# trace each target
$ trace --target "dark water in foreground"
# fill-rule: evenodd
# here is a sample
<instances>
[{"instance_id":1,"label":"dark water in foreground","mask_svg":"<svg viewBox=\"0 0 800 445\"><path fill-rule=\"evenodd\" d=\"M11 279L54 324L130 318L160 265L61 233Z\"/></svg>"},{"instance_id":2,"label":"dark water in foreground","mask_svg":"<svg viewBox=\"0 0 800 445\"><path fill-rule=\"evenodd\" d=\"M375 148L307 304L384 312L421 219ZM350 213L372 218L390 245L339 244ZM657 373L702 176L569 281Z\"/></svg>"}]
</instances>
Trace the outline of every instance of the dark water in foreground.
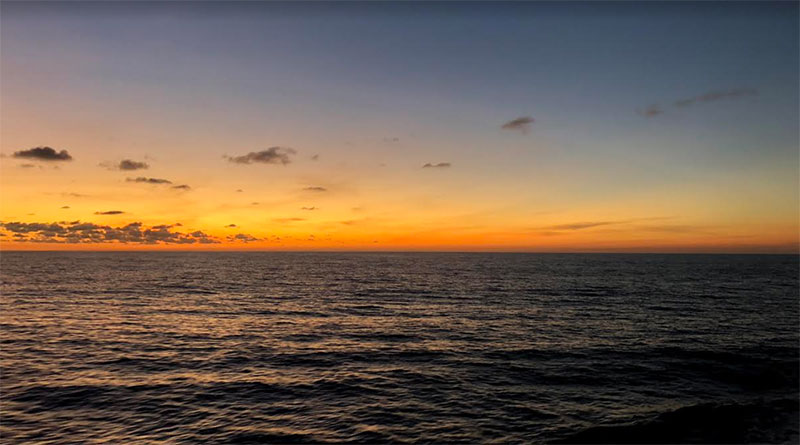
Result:
<instances>
[{"instance_id":1,"label":"dark water in foreground","mask_svg":"<svg viewBox=\"0 0 800 445\"><path fill-rule=\"evenodd\" d=\"M798 442L798 256L435 254L213 253L6 253L1 254L1 430L3 442L204 442L209 443L358 442Z\"/></svg>"}]
</instances>

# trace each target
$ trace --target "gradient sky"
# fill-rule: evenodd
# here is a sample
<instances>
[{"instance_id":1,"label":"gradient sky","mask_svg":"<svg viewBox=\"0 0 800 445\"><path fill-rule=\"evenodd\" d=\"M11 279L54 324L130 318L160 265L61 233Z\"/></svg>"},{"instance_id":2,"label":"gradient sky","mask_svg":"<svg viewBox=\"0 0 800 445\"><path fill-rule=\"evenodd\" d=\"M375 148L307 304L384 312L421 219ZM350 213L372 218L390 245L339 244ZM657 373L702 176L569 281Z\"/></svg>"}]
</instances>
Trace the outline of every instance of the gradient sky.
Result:
<instances>
[{"instance_id":1,"label":"gradient sky","mask_svg":"<svg viewBox=\"0 0 800 445\"><path fill-rule=\"evenodd\" d=\"M799 239L798 2L463 3L244 3L2 2L0 18L0 130L0 242L4 249L319 249L696 252L797 252ZM47 160L28 151L38 146L67 151L72 160ZM147 169L119 170L122 160L146 163ZM135 182L139 178L166 179L172 183ZM533 123L503 125L528 116Z\"/></svg>"}]
</instances>

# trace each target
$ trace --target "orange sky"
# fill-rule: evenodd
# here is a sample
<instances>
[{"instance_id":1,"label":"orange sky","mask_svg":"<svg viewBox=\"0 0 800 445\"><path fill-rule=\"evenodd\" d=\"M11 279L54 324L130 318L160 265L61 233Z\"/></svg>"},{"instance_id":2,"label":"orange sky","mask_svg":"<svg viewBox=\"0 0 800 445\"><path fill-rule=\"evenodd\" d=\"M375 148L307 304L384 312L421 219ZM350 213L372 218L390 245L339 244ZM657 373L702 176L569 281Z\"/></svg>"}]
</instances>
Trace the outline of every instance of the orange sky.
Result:
<instances>
[{"instance_id":1,"label":"orange sky","mask_svg":"<svg viewBox=\"0 0 800 445\"><path fill-rule=\"evenodd\" d=\"M356 250L412 250L586 252L799 252L797 24L780 14L742 15L753 26L743 31L733 20L686 15L681 23L703 23L678 35L648 29L672 30L674 15L648 12L635 20L572 16L568 10L541 16L533 5L491 16L452 13L446 17L384 13L378 8L341 15L333 9L305 15L268 4L245 6L224 16L186 12L179 6L97 5L93 15L54 5L3 4L0 69L0 245L1 249ZM553 42L549 29L564 18L578 33ZM599 60L611 48L627 49ZM658 56L652 67L637 64Z\"/></svg>"}]
</instances>

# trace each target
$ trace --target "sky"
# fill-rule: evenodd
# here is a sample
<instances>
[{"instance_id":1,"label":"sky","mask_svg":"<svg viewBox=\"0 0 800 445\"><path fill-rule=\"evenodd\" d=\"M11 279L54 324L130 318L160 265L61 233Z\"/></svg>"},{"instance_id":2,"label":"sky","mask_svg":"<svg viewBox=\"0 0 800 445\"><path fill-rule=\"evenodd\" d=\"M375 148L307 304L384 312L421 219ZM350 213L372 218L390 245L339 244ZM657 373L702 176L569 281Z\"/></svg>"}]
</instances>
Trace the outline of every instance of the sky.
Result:
<instances>
[{"instance_id":1,"label":"sky","mask_svg":"<svg viewBox=\"0 0 800 445\"><path fill-rule=\"evenodd\" d=\"M419 250L569 252L734 252L797 253L800 240L798 101L798 2L563 2L404 2L291 2L3 2L0 6L0 248L7 250L101 249L254 250Z\"/></svg>"}]
</instances>

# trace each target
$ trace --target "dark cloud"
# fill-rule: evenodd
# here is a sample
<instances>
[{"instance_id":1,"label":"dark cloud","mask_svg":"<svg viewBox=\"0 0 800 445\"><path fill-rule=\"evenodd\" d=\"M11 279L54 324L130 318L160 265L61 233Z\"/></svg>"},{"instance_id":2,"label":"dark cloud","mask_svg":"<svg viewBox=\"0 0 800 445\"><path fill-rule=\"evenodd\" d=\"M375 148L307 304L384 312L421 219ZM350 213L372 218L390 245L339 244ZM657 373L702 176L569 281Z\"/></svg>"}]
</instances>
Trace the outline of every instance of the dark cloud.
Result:
<instances>
[{"instance_id":1,"label":"dark cloud","mask_svg":"<svg viewBox=\"0 0 800 445\"><path fill-rule=\"evenodd\" d=\"M317 161L319 158L319 154L316 154L312 156L309 158L313 161Z\"/></svg>"},{"instance_id":2,"label":"dark cloud","mask_svg":"<svg viewBox=\"0 0 800 445\"><path fill-rule=\"evenodd\" d=\"M309 207L301 207L301 210L309 211L318 210L318 208L313 206Z\"/></svg>"},{"instance_id":3,"label":"dark cloud","mask_svg":"<svg viewBox=\"0 0 800 445\"><path fill-rule=\"evenodd\" d=\"M684 107L692 105L698 102L708 102L731 98L735 98L745 96L750 96L758 94L757 90L752 88L736 88L734 89L723 90L717 91L713 91L700 95L689 98L679 100L674 103L675 106L680 107Z\"/></svg>"},{"instance_id":4,"label":"dark cloud","mask_svg":"<svg viewBox=\"0 0 800 445\"><path fill-rule=\"evenodd\" d=\"M305 221L305 218L293 217L289 217L291 218L277 218L273 219L273 221L281 223L298 222Z\"/></svg>"},{"instance_id":5,"label":"dark cloud","mask_svg":"<svg viewBox=\"0 0 800 445\"><path fill-rule=\"evenodd\" d=\"M238 234L229 236L226 238L228 241L235 242L240 242L247 243L252 242L259 241L262 239L255 237L254 237L248 234L243 234L242 233Z\"/></svg>"},{"instance_id":6,"label":"dark cloud","mask_svg":"<svg viewBox=\"0 0 800 445\"><path fill-rule=\"evenodd\" d=\"M61 209L70 209L70 206L62 206Z\"/></svg>"},{"instance_id":7,"label":"dark cloud","mask_svg":"<svg viewBox=\"0 0 800 445\"><path fill-rule=\"evenodd\" d=\"M19 167L22 168L32 168L37 166L34 164L24 163L26 164L20 164Z\"/></svg>"},{"instance_id":8,"label":"dark cloud","mask_svg":"<svg viewBox=\"0 0 800 445\"><path fill-rule=\"evenodd\" d=\"M143 183L156 184L172 184L172 181L164 179L156 178L139 177L135 178L127 178L126 181L129 182Z\"/></svg>"},{"instance_id":9,"label":"dark cloud","mask_svg":"<svg viewBox=\"0 0 800 445\"><path fill-rule=\"evenodd\" d=\"M225 226L227 228L235 228L238 226L235 224L230 224Z\"/></svg>"},{"instance_id":10,"label":"dark cloud","mask_svg":"<svg viewBox=\"0 0 800 445\"><path fill-rule=\"evenodd\" d=\"M664 113L664 111L657 105L652 105L642 110L637 110L637 113L645 117L653 117Z\"/></svg>"},{"instance_id":11,"label":"dark cloud","mask_svg":"<svg viewBox=\"0 0 800 445\"><path fill-rule=\"evenodd\" d=\"M181 224L163 225L146 227L140 222L131 223L125 226L116 227L73 221L74 222L43 223L0 222L0 227L7 232L13 233L17 241L28 242L71 243L123 243L146 244L203 244L220 243L218 239L201 231L196 231L189 233L176 232L171 229Z\"/></svg>"},{"instance_id":12,"label":"dark cloud","mask_svg":"<svg viewBox=\"0 0 800 445\"><path fill-rule=\"evenodd\" d=\"M124 211L112 210L110 211L101 211L95 212L95 215L117 215L126 213Z\"/></svg>"},{"instance_id":13,"label":"dark cloud","mask_svg":"<svg viewBox=\"0 0 800 445\"><path fill-rule=\"evenodd\" d=\"M239 193L243 192L243 190L241 189L237 189L236 192Z\"/></svg>"},{"instance_id":14,"label":"dark cloud","mask_svg":"<svg viewBox=\"0 0 800 445\"><path fill-rule=\"evenodd\" d=\"M13 154L14 158L33 159L45 161L70 161L74 158L65 150L58 152L53 148L45 146L46 147L39 147L18 151Z\"/></svg>"},{"instance_id":15,"label":"dark cloud","mask_svg":"<svg viewBox=\"0 0 800 445\"><path fill-rule=\"evenodd\" d=\"M117 169L130 171L133 170L148 169L149 165L144 162L140 162L127 159L123 159L116 167Z\"/></svg>"},{"instance_id":16,"label":"dark cloud","mask_svg":"<svg viewBox=\"0 0 800 445\"><path fill-rule=\"evenodd\" d=\"M451 167L451 163L447 162L442 162L436 164L426 163L426 164L421 167L423 168L447 168Z\"/></svg>"},{"instance_id":17,"label":"dark cloud","mask_svg":"<svg viewBox=\"0 0 800 445\"><path fill-rule=\"evenodd\" d=\"M229 162L241 164L263 163L268 164L280 164L285 165L291 162L290 156L296 153L296 150L286 147L275 146L267 149L256 152L251 152L245 155L239 156L226 156Z\"/></svg>"},{"instance_id":18,"label":"dark cloud","mask_svg":"<svg viewBox=\"0 0 800 445\"><path fill-rule=\"evenodd\" d=\"M513 130L520 131L526 133L530 128L531 124L535 121L532 117L528 116L524 116L509 121L503 124L500 128L507 130Z\"/></svg>"},{"instance_id":19,"label":"dark cloud","mask_svg":"<svg viewBox=\"0 0 800 445\"><path fill-rule=\"evenodd\" d=\"M184 184L181 185L176 185L171 187L172 189L189 190L192 188L188 185Z\"/></svg>"},{"instance_id":20,"label":"dark cloud","mask_svg":"<svg viewBox=\"0 0 800 445\"><path fill-rule=\"evenodd\" d=\"M326 192L327 190L326 188L317 186L309 186L311 187L306 187L302 190L306 191L321 192Z\"/></svg>"}]
</instances>

